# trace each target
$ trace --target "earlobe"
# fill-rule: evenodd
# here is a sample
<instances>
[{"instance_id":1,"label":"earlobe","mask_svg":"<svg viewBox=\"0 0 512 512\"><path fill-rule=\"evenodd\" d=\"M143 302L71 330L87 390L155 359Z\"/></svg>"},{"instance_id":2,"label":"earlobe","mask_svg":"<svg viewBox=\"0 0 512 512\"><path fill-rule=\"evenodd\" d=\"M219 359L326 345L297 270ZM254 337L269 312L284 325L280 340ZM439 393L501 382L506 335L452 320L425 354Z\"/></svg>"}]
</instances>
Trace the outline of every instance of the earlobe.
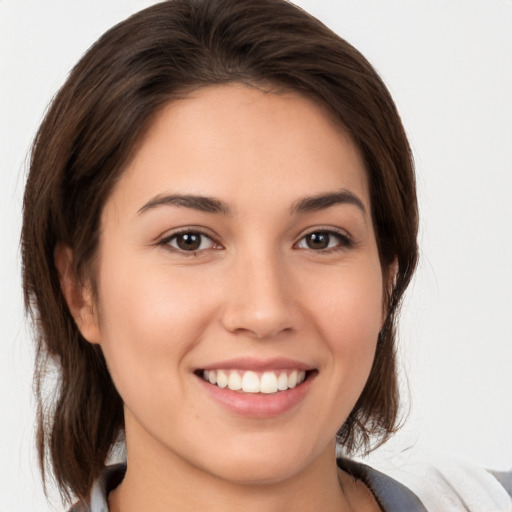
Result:
<instances>
[{"instance_id":1,"label":"earlobe","mask_svg":"<svg viewBox=\"0 0 512 512\"><path fill-rule=\"evenodd\" d=\"M73 265L73 254L72 249L64 245L60 244L56 248L54 254L55 263L59 276L60 286L70 312L73 317L75 322L83 337L91 343L101 343L101 338L93 292L91 283L89 279L84 283L77 277Z\"/></svg>"}]
</instances>

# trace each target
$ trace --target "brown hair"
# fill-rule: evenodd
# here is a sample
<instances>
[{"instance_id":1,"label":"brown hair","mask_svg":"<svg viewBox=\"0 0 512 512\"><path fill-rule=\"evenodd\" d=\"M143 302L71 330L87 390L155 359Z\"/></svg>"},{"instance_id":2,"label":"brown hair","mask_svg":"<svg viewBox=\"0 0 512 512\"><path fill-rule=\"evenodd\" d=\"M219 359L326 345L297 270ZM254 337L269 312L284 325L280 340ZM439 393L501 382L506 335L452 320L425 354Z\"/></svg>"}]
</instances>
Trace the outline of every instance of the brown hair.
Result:
<instances>
[{"instance_id":1,"label":"brown hair","mask_svg":"<svg viewBox=\"0 0 512 512\"><path fill-rule=\"evenodd\" d=\"M395 429L398 410L398 395L395 362L395 321L400 301L417 263L417 208L412 157L406 136L392 98L374 69L358 51L304 11L283 0L170 0L143 10L108 31L81 59L55 98L35 138L24 200L22 243L24 291L27 310L31 313L37 335L36 389L38 401L38 447L42 472L48 463L64 496L86 497L123 429L123 403L111 380L100 347L86 342L78 331L62 293L53 254L58 243L73 249L73 265L77 276L83 276L97 251L101 210L141 136L163 105L194 88L237 81L255 85L274 85L298 92L324 105L336 120L350 133L364 157L369 178L372 212L382 268L389 282L388 268L396 261L396 276L387 296L388 316L380 335L370 377L354 409L338 434L347 453L385 440ZM58 380L48 380L49 368L57 368ZM45 385L49 381L55 388L50 400Z\"/></svg>"}]
</instances>

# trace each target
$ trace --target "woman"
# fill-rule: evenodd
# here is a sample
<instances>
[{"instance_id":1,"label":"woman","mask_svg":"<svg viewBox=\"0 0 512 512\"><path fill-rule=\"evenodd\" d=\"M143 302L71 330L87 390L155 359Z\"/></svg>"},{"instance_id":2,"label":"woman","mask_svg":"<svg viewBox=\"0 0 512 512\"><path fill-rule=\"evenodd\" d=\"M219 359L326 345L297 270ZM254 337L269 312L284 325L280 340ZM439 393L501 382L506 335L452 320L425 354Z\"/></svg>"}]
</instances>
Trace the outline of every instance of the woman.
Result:
<instances>
[{"instance_id":1,"label":"woman","mask_svg":"<svg viewBox=\"0 0 512 512\"><path fill-rule=\"evenodd\" d=\"M394 345L396 314L417 262L417 211L412 160L405 134L389 92L363 56L313 18L286 2L267 0L175 1L144 10L107 32L80 61L54 101L36 137L24 202L23 249L25 298L38 326L39 442L41 468L47 459L65 497L78 497L77 510L239 510L425 510L418 496L391 479L349 460L350 455L383 442L395 431L398 406ZM61 377L54 404L48 406L43 395L43 379L49 362L57 362ZM104 469L113 449L125 443L127 464ZM336 437L341 456L335 460Z\"/></svg>"}]
</instances>

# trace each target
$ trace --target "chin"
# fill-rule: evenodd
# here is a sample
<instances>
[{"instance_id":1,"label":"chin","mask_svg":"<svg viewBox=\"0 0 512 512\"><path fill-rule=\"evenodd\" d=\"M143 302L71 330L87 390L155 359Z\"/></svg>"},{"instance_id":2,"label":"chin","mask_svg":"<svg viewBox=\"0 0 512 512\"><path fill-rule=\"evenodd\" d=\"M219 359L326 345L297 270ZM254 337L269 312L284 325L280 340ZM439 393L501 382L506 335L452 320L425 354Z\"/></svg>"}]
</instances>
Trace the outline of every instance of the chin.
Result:
<instances>
[{"instance_id":1,"label":"chin","mask_svg":"<svg viewBox=\"0 0 512 512\"><path fill-rule=\"evenodd\" d=\"M226 446L222 454L215 453L207 454L209 460L205 462L204 468L211 474L223 480L242 485L275 485L292 478L311 465L315 459L322 457L322 452L327 453L331 450L322 449L316 450L312 447L305 448L304 443L281 442L265 443L260 440L254 440L250 442L244 441L235 449L230 446ZM334 448L331 455L334 457Z\"/></svg>"},{"instance_id":2,"label":"chin","mask_svg":"<svg viewBox=\"0 0 512 512\"><path fill-rule=\"evenodd\" d=\"M268 459L264 461L242 460L233 461L231 464L223 464L210 471L211 474L226 481L241 485L252 485L256 486L269 485L275 485L287 480L299 473L302 466L298 461L276 460Z\"/></svg>"}]
</instances>

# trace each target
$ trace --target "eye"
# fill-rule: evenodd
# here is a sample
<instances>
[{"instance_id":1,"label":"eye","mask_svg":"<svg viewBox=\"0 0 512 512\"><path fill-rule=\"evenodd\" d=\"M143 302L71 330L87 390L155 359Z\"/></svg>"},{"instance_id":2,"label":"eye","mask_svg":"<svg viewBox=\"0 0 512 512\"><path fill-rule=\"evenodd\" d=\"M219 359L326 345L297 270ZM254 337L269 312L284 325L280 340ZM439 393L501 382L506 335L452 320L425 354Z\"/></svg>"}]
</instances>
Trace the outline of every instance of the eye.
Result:
<instances>
[{"instance_id":1,"label":"eye","mask_svg":"<svg viewBox=\"0 0 512 512\"><path fill-rule=\"evenodd\" d=\"M297 244L297 248L302 249L307 249L319 251L350 246L350 239L345 235L331 231L323 230L309 233L299 240Z\"/></svg>"},{"instance_id":2,"label":"eye","mask_svg":"<svg viewBox=\"0 0 512 512\"><path fill-rule=\"evenodd\" d=\"M168 237L161 242L162 245L166 245L173 249L178 251L193 252L215 248L217 247L216 243L208 236L203 233L195 231L187 231L174 234L172 236Z\"/></svg>"}]
</instances>

